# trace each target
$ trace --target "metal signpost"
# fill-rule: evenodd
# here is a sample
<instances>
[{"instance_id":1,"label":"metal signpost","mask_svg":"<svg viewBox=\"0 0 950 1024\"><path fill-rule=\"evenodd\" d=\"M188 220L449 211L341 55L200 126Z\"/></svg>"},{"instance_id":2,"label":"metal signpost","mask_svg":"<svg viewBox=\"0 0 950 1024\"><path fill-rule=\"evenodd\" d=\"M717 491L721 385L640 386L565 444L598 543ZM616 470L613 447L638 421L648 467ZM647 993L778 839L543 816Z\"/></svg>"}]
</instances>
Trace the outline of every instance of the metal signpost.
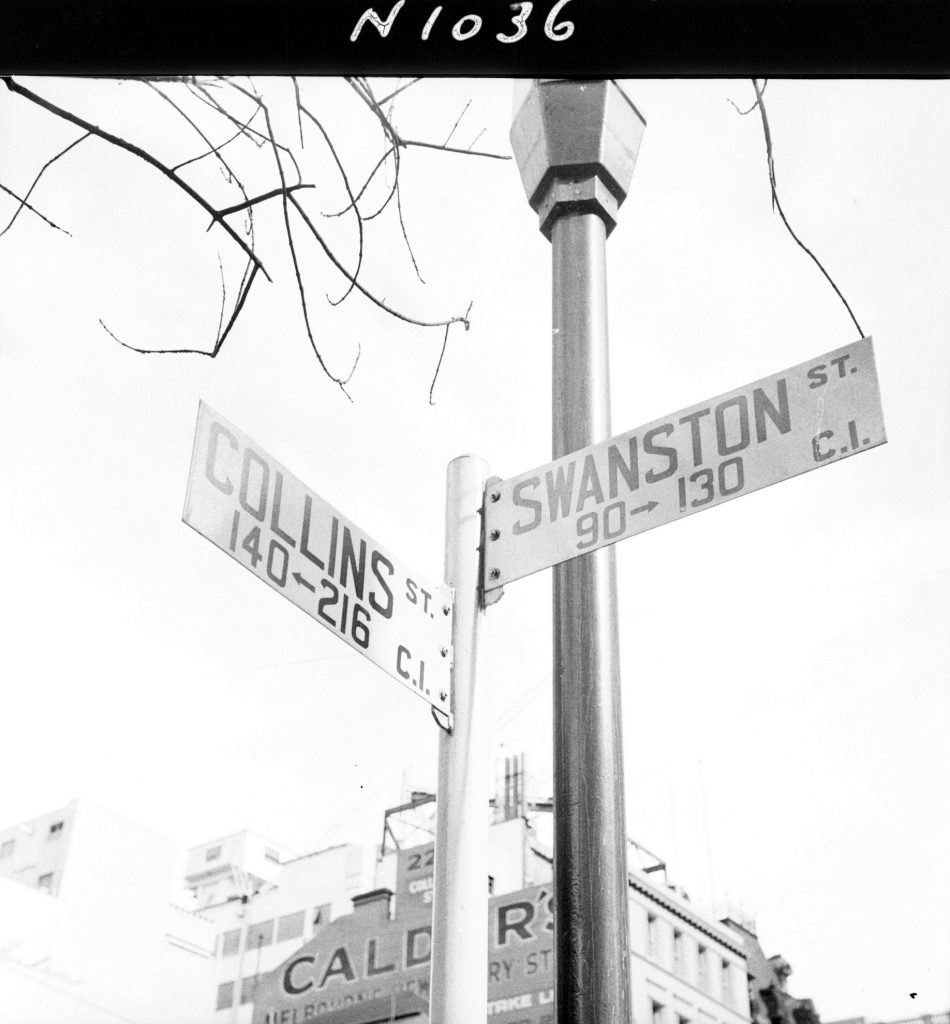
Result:
<instances>
[{"instance_id":1,"label":"metal signpost","mask_svg":"<svg viewBox=\"0 0 950 1024\"><path fill-rule=\"evenodd\" d=\"M555 1013L559 1024L631 1024L624 784L614 549L605 547L558 565L554 571L554 777ZM530 204L539 214L540 229L553 244L553 454L555 459L610 436L605 240L629 187L645 121L614 82L575 82L546 79L535 83L512 124L511 140ZM495 531L486 521L488 554L494 555Z\"/></svg>"},{"instance_id":2,"label":"metal signpost","mask_svg":"<svg viewBox=\"0 0 950 1024\"><path fill-rule=\"evenodd\" d=\"M487 591L529 574L802 473L825 466L886 442L871 338L864 339L564 457L493 486L485 511L489 542L483 583Z\"/></svg>"},{"instance_id":3,"label":"metal signpost","mask_svg":"<svg viewBox=\"0 0 950 1024\"><path fill-rule=\"evenodd\" d=\"M432 706L448 716L451 706L451 669L452 589L426 582L305 485L264 450L207 405L200 403L183 521Z\"/></svg>"},{"instance_id":4,"label":"metal signpost","mask_svg":"<svg viewBox=\"0 0 950 1024\"><path fill-rule=\"evenodd\" d=\"M484 616L479 600L479 551L482 540L481 506L488 470L485 462L471 455L454 459L447 469L445 579L455 590L453 690L453 731L440 733L432 931L433 956L430 989L429 1018L432 1024L484 1024L487 1017L488 948L485 939L488 909L488 828L487 824L489 747L488 740L488 695L479 648Z\"/></svg>"}]
</instances>

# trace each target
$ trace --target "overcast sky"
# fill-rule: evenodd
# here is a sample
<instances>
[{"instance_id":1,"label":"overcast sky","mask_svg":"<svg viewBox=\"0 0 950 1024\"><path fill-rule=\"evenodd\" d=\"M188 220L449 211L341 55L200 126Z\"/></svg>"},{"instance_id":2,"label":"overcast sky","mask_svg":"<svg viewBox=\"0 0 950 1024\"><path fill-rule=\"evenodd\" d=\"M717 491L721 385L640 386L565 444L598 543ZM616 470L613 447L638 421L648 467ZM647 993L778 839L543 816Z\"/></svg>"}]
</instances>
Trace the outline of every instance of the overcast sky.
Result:
<instances>
[{"instance_id":1,"label":"overcast sky","mask_svg":"<svg viewBox=\"0 0 950 1024\"><path fill-rule=\"evenodd\" d=\"M504 479L550 458L550 246L539 233L513 163L413 149L403 157L401 208L424 286L416 278L393 211L367 225L365 284L421 320L459 314L473 301L471 331L452 330L430 406L443 332L398 323L354 295L332 310L345 282L319 253L303 254L318 345L330 368L344 375L362 346L349 400L323 373L306 339L275 203L257 218L274 284L259 280L220 356L140 356L106 333L143 347L211 347L220 311L219 251L230 295L241 266L225 239L154 171L88 140L50 168L30 201L70 236L25 213L0 240L0 442L2 449L4 739L0 752L0 824L10 824L86 796L189 845L249 827L301 853L338 841L379 842L383 809L436 782L437 731L427 706L181 522L198 402L203 399L427 580L442 578L445 465L458 454L477 453ZM628 833L669 862L671 877L699 903L730 903L755 917L764 948L791 961L793 994L811 997L825 1021L857 1014L884 1021L950 1006L948 761L950 418L950 83L774 80L766 91L780 200L794 230L824 264L874 343L888 444L618 545ZM626 82L647 124L630 194L608 246L613 428L620 433L857 340L858 333L841 301L772 211L761 121L747 80ZM524 751L537 797L551 794L550 571L513 583L487 615L494 755ZM442 143L466 105L452 143L507 154L513 90L506 80L451 80L414 85L397 102L397 123L406 135ZM201 151L163 102L141 84L31 82L101 125L154 145L171 164ZM43 163L79 135L4 92L0 183L22 192ZM305 89L344 158L367 173L381 153L379 128L345 84L319 80ZM305 136L315 214L346 202L318 134ZM348 266L357 253L352 224L343 217L325 225ZM287 83L261 83L291 138ZM0 228L14 210L2 197Z\"/></svg>"}]
</instances>

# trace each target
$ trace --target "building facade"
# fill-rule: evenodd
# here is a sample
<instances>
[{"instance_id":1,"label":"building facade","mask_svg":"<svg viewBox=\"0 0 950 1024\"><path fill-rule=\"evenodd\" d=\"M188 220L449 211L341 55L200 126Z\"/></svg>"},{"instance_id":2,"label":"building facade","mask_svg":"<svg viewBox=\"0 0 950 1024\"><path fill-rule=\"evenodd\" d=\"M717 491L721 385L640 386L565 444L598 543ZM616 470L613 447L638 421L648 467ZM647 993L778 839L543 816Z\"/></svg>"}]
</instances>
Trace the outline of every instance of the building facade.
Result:
<instances>
[{"instance_id":1,"label":"building facade","mask_svg":"<svg viewBox=\"0 0 950 1024\"><path fill-rule=\"evenodd\" d=\"M252 1024L295 1024L332 1018L343 1024L360 1024L370 1019L375 1007L411 996L427 1000L431 954L431 886L433 871L432 843L398 851L394 888L382 887L354 898L351 914L335 919L287 957L256 986ZM682 894L652 881L644 874L632 871L628 890L631 939L631 980L635 1024L750 1024L745 952L740 938L727 927L702 917ZM492 827L488 917L488 1018L498 1024L553 1024L554 976L553 951L553 896L550 853L527 818L503 818Z\"/></svg>"},{"instance_id":2,"label":"building facade","mask_svg":"<svg viewBox=\"0 0 950 1024\"><path fill-rule=\"evenodd\" d=\"M293 950L322 930L332 919L350 912L352 897L374 888L378 869L373 851L346 844L295 857L253 833L239 833L188 850L185 881L194 895L197 913L212 924L214 932L214 981L203 997L204 1020L211 1024L247 1024L251 1018L254 991L260 979L265 976Z\"/></svg>"},{"instance_id":3,"label":"building facade","mask_svg":"<svg viewBox=\"0 0 950 1024\"><path fill-rule=\"evenodd\" d=\"M746 951L748 970L750 1008L753 1024L820 1024L820 1018L811 999L794 997L788 990L787 981L793 970L787 960L778 954L767 957L758 941L753 924L739 922L733 918L726 918L723 923L738 936Z\"/></svg>"},{"instance_id":4,"label":"building facade","mask_svg":"<svg viewBox=\"0 0 950 1024\"><path fill-rule=\"evenodd\" d=\"M90 1024L113 1020L136 1024L296 1024L313 1019L331 1024L369 1024L375 1017L426 1021L430 963L434 851L431 843L420 843L434 824L435 802L431 794L417 794L386 823L379 849L343 844L300 856L252 832L235 833L186 850L182 876L179 850L171 841L82 800L0 832L0 1006L14 1024ZM811 1002L787 993L788 964L780 957L765 957L750 926L714 920L694 906L683 891L666 883L664 864L632 855L628 890L633 1024L820 1024ZM529 804L511 772L506 772L505 792L485 814L489 833L488 922L488 1017L498 1024L553 1024L553 905L550 804ZM414 814L416 828L399 833Z\"/></svg>"},{"instance_id":5,"label":"building facade","mask_svg":"<svg viewBox=\"0 0 950 1024\"><path fill-rule=\"evenodd\" d=\"M210 1018L202 1008L213 981L215 932L213 925L170 901L172 892L180 887L178 847L170 840L86 801L74 801L63 808L0 831L0 1020L14 1024L107 1024L113 1022L203 1024Z\"/></svg>"}]
</instances>

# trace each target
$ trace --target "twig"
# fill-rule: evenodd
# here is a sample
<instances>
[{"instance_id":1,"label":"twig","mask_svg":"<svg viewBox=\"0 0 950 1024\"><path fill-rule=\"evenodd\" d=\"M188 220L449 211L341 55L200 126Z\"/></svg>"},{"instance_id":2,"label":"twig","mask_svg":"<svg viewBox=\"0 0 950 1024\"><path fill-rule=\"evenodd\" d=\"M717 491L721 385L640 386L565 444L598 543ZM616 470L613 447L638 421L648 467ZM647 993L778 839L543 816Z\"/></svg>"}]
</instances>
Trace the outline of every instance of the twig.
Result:
<instances>
[{"instance_id":1,"label":"twig","mask_svg":"<svg viewBox=\"0 0 950 1024\"><path fill-rule=\"evenodd\" d=\"M307 306L306 293L304 286L289 216L289 205L291 201L299 211L300 208L293 193L288 192L283 165L280 159L279 147L274 137L269 110L262 100L261 105L264 115L268 134L271 139L273 153L282 188L282 207L289 250L291 255L306 332L313 351L326 375L338 385L346 397L352 402L352 398L346 390L346 385L354 373L360 357L360 348L352 367L346 378L339 377L331 372L316 344L311 325Z\"/></svg>"},{"instance_id":2,"label":"twig","mask_svg":"<svg viewBox=\"0 0 950 1024\"><path fill-rule=\"evenodd\" d=\"M330 218L341 216L353 209L365 193L366 190L373 179L390 155L395 152L394 147L390 147L377 162L357 194L351 201L349 205L338 211L324 213L323 216Z\"/></svg>"},{"instance_id":3,"label":"twig","mask_svg":"<svg viewBox=\"0 0 950 1024\"><path fill-rule=\"evenodd\" d=\"M425 321L414 318L398 311L376 296L367 289L346 270L322 237L310 219L297 201L295 196L292 194L287 197L290 204L295 206L316 240L324 250L331 261L343 275L353 282L355 287L371 302L397 319L422 327L439 327L458 322L469 323L467 315L452 317L446 320L430 321Z\"/></svg>"},{"instance_id":4,"label":"twig","mask_svg":"<svg viewBox=\"0 0 950 1024\"><path fill-rule=\"evenodd\" d=\"M216 345L221 336L222 327L224 320L224 313L227 303L226 288L226 284L222 261L219 254L218 259L219 272L221 281L221 303L219 313L219 320L216 338Z\"/></svg>"},{"instance_id":5,"label":"twig","mask_svg":"<svg viewBox=\"0 0 950 1024\"><path fill-rule=\"evenodd\" d=\"M449 143L462 118L469 108L471 104L471 98L466 102L465 106L459 115L444 141L443 146L445 146Z\"/></svg>"},{"instance_id":6,"label":"twig","mask_svg":"<svg viewBox=\"0 0 950 1024\"><path fill-rule=\"evenodd\" d=\"M301 112L302 107L298 80L296 76L290 76L294 89L297 115L298 131L301 149L305 146L304 142L303 127Z\"/></svg>"},{"instance_id":7,"label":"twig","mask_svg":"<svg viewBox=\"0 0 950 1024\"><path fill-rule=\"evenodd\" d=\"M302 181L302 175L295 156L289 147L280 144L269 130L267 138L273 150L279 150L287 155L294 167L298 183ZM246 97L259 104L264 111L266 120L268 116L268 112L260 96L241 86L236 82L229 79L227 85Z\"/></svg>"},{"instance_id":8,"label":"twig","mask_svg":"<svg viewBox=\"0 0 950 1024\"><path fill-rule=\"evenodd\" d=\"M759 106L759 100L758 98L754 104L745 111L740 110L738 106L731 98L727 97L727 101L731 104L740 116L745 116L753 112ZM762 95L767 87L769 79L764 79L762 87Z\"/></svg>"},{"instance_id":9,"label":"twig","mask_svg":"<svg viewBox=\"0 0 950 1024\"><path fill-rule=\"evenodd\" d=\"M90 133L86 132L47 161L37 174L26 194L20 202L20 206L14 213L11 219L0 233L0 238L10 229L24 207L29 209L55 228L69 234L66 230L54 224L27 203L27 201L45 172L51 165L80 143L89 137ZM10 195L14 194L5 189Z\"/></svg>"},{"instance_id":10,"label":"twig","mask_svg":"<svg viewBox=\"0 0 950 1024\"><path fill-rule=\"evenodd\" d=\"M213 146L205 152L193 157L189 158L174 166L171 169L176 172L182 168L191 164L199 161L214 153L218 152L235 140L246 134L245 130L257 115L260 111L256 109L247 122L239 126L237 131L229 138L219 145Z\"/></svg>"},{"instance_id":11,"label":"twig","mask_svg":"<svg viewBox=\"0 0 950 1024\"><path fill-rule=\"evenodd\" d=\"M230 177L237 185L242 195L247 196L242 184L233 170L220 152L221 147L213 143L191 117L173 100L167 95L155 84L151 82L146 82L149 88L159 96L175 110L206 144L209 148L208 153L201 155L214 155L225 169ZM192 161L190 160L170 168L174 172Z\"/></svg>"},{"instance_id":12,"label":"twig","mask_svg":"<svg viewBox=\"0 0 950 1024\"><path fill-rule=\"evenodd\" d=\"M430 385L429 396L429 406L434 405L433 396L434 389L441 367L446 348L451 324L446 324L444 334L442 347L437 365ZM465 329L469 330L469 321L468 319L473 302L470 302L463 321L465 324Z\"/></svg>"},{"instance_id":13,"label":"twig","mask_svg":"<svg viewBox=\"0 0 950 1024\"><path fill-rule=\"evenodd\" d=\"M195 82L189 84L189 91L199 100L216 112L224 117L238 128L238 134L242 134L255 146L260 149L266 145L266 138L255 129L250 128L251 123L260 111L258 104L251 117L242 123L215 99L208 92L206 87Z\"/></svg>"},{"instance_id":14,"label":"twig","mask_svg":"<svg viewBox=\"0 0 950 1024\"><path fill-rule=\"evenodd\" d=\"M757 80L753 78L752 83L757 96L756 104L760 111L766 143L768 167L773 208L777 210L787 230L796 243L809 255L843 303L861 337L865 336L855 316L840 290L813 252L800 240L790 225L785 215L778 197L772 148L772 143L768 119L763 97L765 86L759 87Z\"/></svg>"},{"instance_id":15,"label":"twig","mask_svg":"<svg viewBox=\"0 0 950 1024\"><path fill-rule=\"evenodd\" d=\"M401 230L414 270L419 281L423 284L426 284L421 274L409 240L403 217L401 202L401 191L397 183L396 189L397 209L399 222Z\"/></svg>"},{"instance_id":16,"label":"twig","mask_svg":"<svg viewBox=\"0 0 950 1024\"><path fill-rule=\"evenodd\" d=\"M24 207L41 219L51 227L64 233L71 236L69 231L61 227L47 217L26 201L26 199L19 196L10 189L0 183L0 190L4 191L13 198L20 204L11 221L0 235L6 232L12 224L16 217Z\"/></svg>"},{"instance_id":17,"label":"twig","mask_svg":"<svg viewBox=\"0 0 950 1024\"><path fill-rule=\"evenodd\" d=\"M362 267L364 251L364 234L363 221L357 206L357 201L353 195L348 176L329 135L319 120L300 101L298 93L298 116L301 111L310 119L320 132L329 149L338 169L344 184L345 189L350 200L350 207L353 211L357 221L358 237L358 252L356 268L353 273L354 280L359 274ZM327 301L333 306L340 305L354 289L352 280L346 290L340 298L334 301L327 292Z\"/></svg>"},{"instance_id":18,"label":"twig","mask_svg":"<svg viewBox=\"0 0 950 1024\"><path fill-rule=\"evenodd\" d=\"M228 323L216 342L212 351L191 348L171 349L144 349L125 342L118 338L102 319L98 321L100 325L118 344L138 354L151 355L175 355L192 354L205 356L212 359L216 357L242 309L255 276L261 268L249 261L247 267L250 271L249 277L245 271L245 279Z\"/></svg>"},{"instance_id":19,"label":"twig","mask_svg":"<svg viewBox=\"0 0 950 1024\"><path fill-rule=\"evenodd\" d=\"M422 77L417 77L398 87L392 92L378 101L380 106L384 105L395 97L415 84L423 80Z\"/></svg>"},{"instance_id":20,"label":"twig","mask_svg":"<svg viewBox=\"0 0 950 1024\"><path fill-rule=\"evenodd\" d=\"M400 139L400 145L404 147L420 147L438 150L449 153L455 153L463 155L476 156L500 160L511 160L512 156L483 151L479 151L454 147L432 143L420 140L404 139Z\"/></svg>"},{"instance_id":21,"label":"twig","mask_svg":"<svg viewBox=\"0 0 950 1024\"><path fill-rule=\"evenodd\" d=\"M252 207L269 199L274 198L287 192L291 192L303 189L311 189L317 187L313 184L301 183L285 188L277 188L230 207L219 210L220 216L227 216L232 214Z\"/></svg>"}]
</instances>

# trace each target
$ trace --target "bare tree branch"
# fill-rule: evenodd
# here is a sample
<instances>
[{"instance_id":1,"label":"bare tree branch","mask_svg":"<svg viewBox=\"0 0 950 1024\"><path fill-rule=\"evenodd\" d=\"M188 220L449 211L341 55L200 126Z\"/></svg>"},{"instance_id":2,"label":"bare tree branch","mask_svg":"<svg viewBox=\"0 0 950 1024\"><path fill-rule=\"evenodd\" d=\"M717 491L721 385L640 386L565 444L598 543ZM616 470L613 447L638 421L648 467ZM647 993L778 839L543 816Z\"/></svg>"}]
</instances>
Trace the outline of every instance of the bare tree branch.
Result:
<instances>
[{"instance_id":1,"label":"bare tree branch","mask_svg":"<svg viewBox=\"0 0 950 1024\"><path fill-rule=\"evenodd\" d=\"M404 240L414 269L417 277L421 283L426 284L421 274L409 240L404 221L401 202L401 191L397 183L396 189L397 207L398 217L402 235Z\"/></svg>"},{"instance_id":2,"label":"bare tree branch","mask_svg":"<svg viewBox=\"0 0 950 1024\"><path fill-rule=\"evenodd\" d=\"M393 99L398 95L412 86L423 80L421 77L416 77L397 88L392 92L378 101L381 107Z\"/></svg>"},{"instance_id":3,"label":"bare tree branch","mask_svg":"<svg viewBox=\"0 0 950 1024\"><path fill-rule=\"evenodd\" d=\"M4 187L5 191L19 200L20 205L6 226L0 232L0 238L10 229L24 207L39 216L56 229L69 234L69 232L50 221L30 205L27 201L45 172L50 166L80 143L89 137L90 133L86 132L47 161L38 172L26 194L21 200L8 189Z\"/></svg>"},{"instance_id":4,"label":"bare tree branch","mask_svg":"<svg viewBox=\"0 0 950 1024\"><path fill-rule=\"evenodd\" d=\"M865 336L852 310L838 287L816 256L798 237L787 220L778 197L770 128L763 97L766 82L761 88L754 77L752 82L756 95L756 102L748 112L758 107L761 117L766 145L768 169L773 210L777 210L786 229L796 243L813 261L843 303L861 337Z\"/></svg>"},{"instance_id":5,"label":"bare tree branch","mask_svg":"<svg viewBox=\"0 0 950 1024\"><path fill-rule=\"evenodd\" d=\"M465 149L413 139L400 139L400 145L404 147L416 147L425 148L468 156L476 156L505 161L513 159L510 155L500 154L484 151L478 151L470 149Z\"/></svg>"},{"instance_id":6,"label":"bare tree branch","mask_svg":"<svg viewBox=\"0 0 950 1024\"><path fill-rule=\"evenodd\" d=\"M391 147L384 152L377 162L357 194L346 207L338 211L322 214L328 218L339 217L353 209L365 193L370 184L375 176L386 161L395 151L395 147Z\"/></svg>"},{"instance_id":7,"label":"bare tree branch","mask_svg":"<svg viewBox=\"0 0 950 1024\"><path fill-rule=\"evenodd\" d=\"M471 100L469 100L459 115L444 141L443 146L448 145L458 126L471 104Z\"/></svg>"},{"instance_id":8,"label":"bare tree branch","mask_svg":"<svg viewBox=\"0 0 950 1024\"><path fill-rule=\"evenodd\" d=\"M297 77L291 77L296 128L291 134L294 150L284 144L278 134L274 108L251 78L146 75L134 76L167 103L203 144L196 154L171 167L147 144L136 144L24 86L12 76L2 77L8 90L50 114L81 129L84 134L45 163L22 199L4 184L0 188L20 204L1 234L9 230L24 207L58 230L63 230L29 203L30 195L50 166L87 138L95 137L151 166L209 216L208 230L218 225L246 258L234 299L220 252L217 257L221 296L213 348L148 349L122 340L103 318L98 322L118 345L140 354L194 354L215 358L238 320L259 271L270 281L255 235L255 212L270 200L280 197L284 239L289 251L305 332L322 371L351 399L347 389L361 357L360 347L346 376L332 373L317 342L300 250L300 229L304 228L346 283L341 297L325 299L335 307L355 292L393 318L418 327L443 328L442 348L429 391L430 405L443 362L452 325L461 322L468 331L471 302L464 315L428 320L412 316L376 294L363 279L368 224L394 204L396 221L417 279L425 284L410 239L402 199L402 153L411 147L469 156L510 159L507 155L473 150L481 131L467 149L448 145L471 104L467 102L443 144L401 137L394 120L397 97L423 80L417 77L399 84L379 100L370 81L360 76L346 79L360 104L370 112L382 132L379 158L357 189L352 168L347 168L323 123L304 100ZM344 188L347 205L322 216L333 219L352 212L357 251L355 261L344 261L322 235L298 194L317 187L317 182L306 178L298 160L306 145L305 119L320 133ZM207 185L190 184L180 172L212 157L235 196L227 205L212 199ZM266 157L269 182L255 195L249 186L258 163L249 163L245 140L257 151L269 151L274 168ZM371 187L384 170L389 179L389 159L392 163L392 180L369 200ZM200 119L193 115L202 105L212 113ZM243 237L242 226L228 220L236 214L244 214Z\"/></svg>"},{"instance_id":9,"label":"bare tree branch","mask_svg":"<svg viewBox=\"0 0 950 1024\"><path fill-rule=\"evenodd\" d=\"M0 235L4 234L12 224L21 210L25 208L40 218L51 227L66 234L71 236L71 233L58 225L39 211L29 203L24 198L19 196L10 189L0 183L0 188L17 201L19 205L10 222Z\"/></svg>"},{"instance_id":10,"label":"bare tree branch","mask_svg":"<svg viewBox=\"0 0 950 1024\"><path fill-rule=\"evenodd\" d=\"M745 116L753 112L759 105L759 98L745 111L741 110L735 102L731 98L727 97L727 101L731 104L740 116ZM763 96L768 83L768 79L764 79L761 91Z\"/></svg>"},{"instance_id":11,"label":"bare tree branch","mask_svg":"<svg viewBox=\"0 0 950 1024\"><path fill-rule=\"evenodd\" d=\"M265 275L270 280L269 276L262 263L252 250L210 203L178 175L150 153L126 140L116 136L45 99L7 76L3 76L2 80L11 91L26 98L56 116L73 124L123 150L136 156L163 174L182 190L210 216L213 222L220 225Z\"/></svg>"},{"instance_id":12,"label":"bare tree branch","mask_svg":"<svg viewBox=\"0 0 950 1024\"><path fill-rule=\"evenodd\" d=\"M369 291L344 268L318 231L292 193L286 197L290 204L294 205L309 228L314 237L324 250L331 261L343 275L353 282L356 289L374 304L397 319L422 327L439 327L454 323L469 323L467 315L451 317L445 320L431 321L424 321L409 316L388 305L384 300L379 298Z\"/></svg>"},{"instance_id":13,"label":"bare tree branch","mask_svg":"<svg viewBox=\"0 0 950 1024\"><path fill-rule=\"evenodd\" d=\"M232 214L252 207L269 199L291 192L297 191L303 189L312 189L316 187L314 184L301 183L283 188L276 188L238 204L226 208L222 208L219 212L221 216L227 216Z\"/></svg>"},{"instance_id":14,"label":"bare tree branch","mask_svg":"<svg viewBox=\"0 0 950 1024\"><path fill-rule=\"evenodd\" d=\"M229 111L212 96L205 85L200 85L195 81L188 84L191 94L236 126L239 134L243 136L260 150L266 145L266 138L255 129L251 128L251 123L260 111L258 106L251 117L242 122Z\"/></svg>"},{"instance_id":15,"label":"bare tree branch","mask_svg":"<svg viewBox=\"0 0 950 1024\"><path fill-rule=\"evenodd\" d=\"M338 300L332 300L327 292L327 300L333 306L340 305L351 293L354 287L353 282L359 274L362 267L364 248L364 230L363 221L357 206L357 201L353 195L348 176L329 135L321 123L308 108L304 107L297 92L298 117L301 111L310 119L320 132L326 143L342 179L346 191L350 201L349 209L353 210L356 219L358 234L358 247L357 266L353 273L353 277L343 295Z\"/></svg>"},{"instance_id":16,"label":"bare tree branch","mask_svg":"<svg viewBox=\"0 0 950 1024\"><path fill-rule=\"evenodd\" d=\"M148 349L135 346L119 339L100 317L99 322L105 331L119 344L123 347L139 354L148 355L180 355L189 354L205 356L213 359L217 356L224 342L234 325L243 307L255 276L260 269L259 265L248 263L250 274L245 276L238 298L227 325L216 341L213 350L209 352L205 350L193 348L167 349Z\"/></svg>"},{"instance_id":17,"label":"bare tree branch","mask_svg":"<svg viewBox=\"0 0 950 1024\"><path fill-rule=\"evenodd\" d=\"M288 245L293 264L305 327L309 341L321 367L329 378L337 384L350 401L353 401L346 389L346 385L355 371L361 352L360 348L349 373L344 379L332 373L325 361L315 341L307 307L306 291L304 286L290 222L288 201L292 201L296 208L300 208L294 195L288 192L283 166L280 157L280 148L274 139L269 110L265 104L260 100L268 133L272 142L272 149L282 188L282 207Z\"/></svg>"},{"instance_id":18,"label":"bare tree branch","mask_svg":"<svg viewBox=\"0 0 950 1024\"><path fill-rule=\"evenodd\" d=\"M296 108L298 132L301 149L304 149L304 144L303 125L301 113L302 105L298 80L296 76L292 76L291 79L294 89Z\"/></svg>"},{"instance_id":19,"label":"bare tree branch","mask_svg":"<svg viewBox=\"0 0 950 1024\"><path fill-rule=\"evenodd\" d=\"M257 115L260 111L256 109L247 122L239 126L237 131L220 145L212 146L209 150L181 162L173 166L172 170L176 172L184 167L197 162L223 149L237 139L247 135L245 130Z\"/></svg>"},{"instance_id":20,"label":"bare tree branch","mask_svg":"<svg viewBox=\"0 0 950 1024\"><path fill-rule=\"evenodd\" d=\"M447 345L449 335L450 325L446 325L444 334L442 347L436 369L434 373L429 392L429 404L434 406L433 393L436 382L440 372ZM468 318L472 307L473 302L470 302L464 318L465 330L469 330L469 322Z\"/></svg>"}]
</instances>

